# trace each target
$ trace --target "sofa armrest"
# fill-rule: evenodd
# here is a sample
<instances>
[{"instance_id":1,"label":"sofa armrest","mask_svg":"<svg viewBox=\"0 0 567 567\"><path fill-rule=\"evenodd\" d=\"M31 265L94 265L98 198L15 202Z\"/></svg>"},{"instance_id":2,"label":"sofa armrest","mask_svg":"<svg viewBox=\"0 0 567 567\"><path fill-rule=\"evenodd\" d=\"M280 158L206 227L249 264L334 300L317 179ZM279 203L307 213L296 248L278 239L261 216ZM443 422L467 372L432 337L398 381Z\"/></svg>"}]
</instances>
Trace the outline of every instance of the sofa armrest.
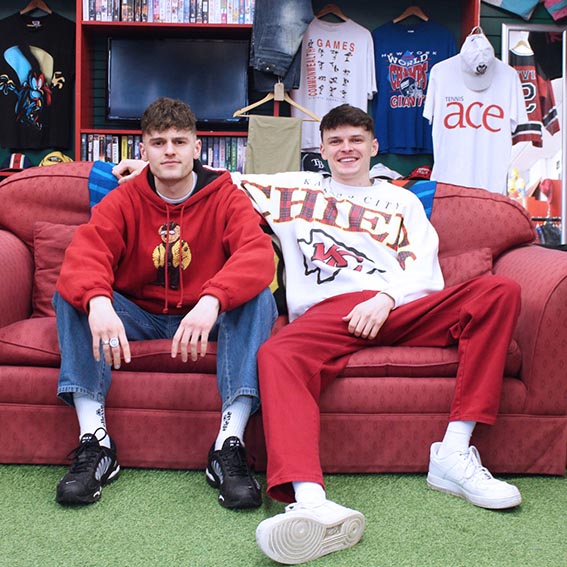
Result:
<instances>
[{"instance_id":1,"label":"sofa armrest","mask_svg":"<svg viewBox=\"0 0 567 567\"><path fill-rule=\"evenodd\" d=\"M526 412L536 414L567 415L567 253L534 245L514 249L504 254L495 263L493 272L509 277L520 284L522 291L522 307L515 335L522 353L521 379L527 387Z\"/></svg>"},{"instance_id":2,"label":"sofa armrest","mask_svg":"<svg viewBox=\"0 0 567 567\"><path fill-rule=\"evenodd\" d=\"M26 245L16 236L10 232L0 229L0 328L16 321L28 318L31 314L31 304L34 267L32 254Z\"/></svg>"}]
</instances>

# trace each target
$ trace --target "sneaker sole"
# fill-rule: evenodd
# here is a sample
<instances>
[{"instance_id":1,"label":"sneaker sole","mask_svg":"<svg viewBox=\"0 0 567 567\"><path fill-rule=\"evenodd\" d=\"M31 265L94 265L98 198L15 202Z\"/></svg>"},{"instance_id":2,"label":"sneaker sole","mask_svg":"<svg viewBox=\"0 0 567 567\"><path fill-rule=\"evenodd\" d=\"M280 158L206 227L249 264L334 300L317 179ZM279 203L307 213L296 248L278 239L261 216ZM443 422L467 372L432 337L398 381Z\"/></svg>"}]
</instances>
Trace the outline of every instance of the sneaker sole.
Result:
<instances>
[{"instance_id":1,"label":"sneaker sole","mask_svg":"<svg viewBox=\"0 0 567 567\"><path fill-rule=\"evenodd\" d=\"M259 525L256 532L256 539L259 547L266 555L275 561L285 564L300 564L334 552L350 548L359 542L364 532L365 522L364 516L359 512L353 511L340 521L326 524L316 520L308 514L294 513L292 517L287 517L283 514L266 520Z\"/></svg>"},{"instance_id":2,"label":"sneaker sole","mask_svg":"<svg viewBox=\"0 0 567 567\"><path fill-rule=\"evenodd\" d=\"M427 483L430 488L441 492L462 498L472 504L476 506L488 509L506 509L515 507L521 504L522 501L520 493L502 498L485 498L466 492L458 485L448 480L444 479L428 474L427 479Z\"/></svg>"}]
</instances>

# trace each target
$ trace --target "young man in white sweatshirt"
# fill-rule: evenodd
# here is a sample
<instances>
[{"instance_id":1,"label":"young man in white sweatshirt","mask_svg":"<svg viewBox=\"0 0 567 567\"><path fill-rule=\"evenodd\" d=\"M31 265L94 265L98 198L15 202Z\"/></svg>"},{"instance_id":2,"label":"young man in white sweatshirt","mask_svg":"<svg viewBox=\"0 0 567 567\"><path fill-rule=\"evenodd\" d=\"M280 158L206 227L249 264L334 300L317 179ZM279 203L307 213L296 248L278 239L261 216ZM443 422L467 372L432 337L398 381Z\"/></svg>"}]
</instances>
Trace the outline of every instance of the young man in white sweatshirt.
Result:
<instances>
[{"instance_id":1,"label":"young man in white sweatshirt","mask_svg":"<svg viewBox=\"0 0 567 567\"><path fill-rule=\"evenodd\" d=\"M369 177L371 158L379 152L371 116L359 109L345 104L330 111L321 121L321 155L328 163L332 177L326 178L319 173L299 172L268 175L233 175L280 240L286 267L286 294L290 323L262 345L258 357L262 411L268 459L267 492L274 499L291 503L284 512L259 523L255 537L263 553L283 564L299 564L357 544L364 533L364 514L327 500L319 455L319 397L324 390L340 373L352 353L368 346L445 346L458 344L459 364L448 427L443 440L432 444L427 482L432 488L465 498L474 505L496 509L518 506L522 499L516 487L495 479L482 465L477 450L468 443L477 422L493 424L497 415L506 354L521 304L518 284L501 276L483 276L446 289L438 260L438 238L418 198L409 191Z\"/></svg>"}]
</instances>

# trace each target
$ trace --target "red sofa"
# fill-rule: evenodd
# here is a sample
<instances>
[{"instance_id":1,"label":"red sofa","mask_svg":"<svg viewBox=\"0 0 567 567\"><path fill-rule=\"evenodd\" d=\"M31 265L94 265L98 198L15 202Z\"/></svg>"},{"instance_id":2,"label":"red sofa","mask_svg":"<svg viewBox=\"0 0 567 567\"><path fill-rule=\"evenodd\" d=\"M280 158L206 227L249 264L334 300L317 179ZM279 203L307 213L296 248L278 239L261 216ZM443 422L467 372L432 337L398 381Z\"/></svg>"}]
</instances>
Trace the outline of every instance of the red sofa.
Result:
<instances>
[{"instance_id":1,"label":"red sofa","mask_svg":"<svg viewBox=\"0 0 567 567\"><path fill-rule=\"evenodd\" d=\"M450 282L490 271L508 276L521 283L523 308L509 353L498 422L495 427L478 426L473 437L486 465L496 473L565 474L567 441L567 254L533 245L534 231L529 218L520 205L500 196L480 190L438 184L431 218L440 236L440 255L445 278ZM78 162L28 169L0 183L0 401L0 463L64 464L68 452L77 444L78 432L74 412L56 398L59 357L54 316L50 312L50 300L58 267L74 226L89 218L88 179L92 163ZM352 356L348 366L322 397L321 458L326 472L426 472L430 444L442 437L452 397L457 363L455 348L368 348ZM114 373L107 409L108 425L118 446L122 466L202 469L219 424L220 404L216 388L214 351L197 364L171 360L167 341L133 343L133 361ZM266 466L261 419L254 415L245 439L260 471Z\"/></svg>"}]
</instances>

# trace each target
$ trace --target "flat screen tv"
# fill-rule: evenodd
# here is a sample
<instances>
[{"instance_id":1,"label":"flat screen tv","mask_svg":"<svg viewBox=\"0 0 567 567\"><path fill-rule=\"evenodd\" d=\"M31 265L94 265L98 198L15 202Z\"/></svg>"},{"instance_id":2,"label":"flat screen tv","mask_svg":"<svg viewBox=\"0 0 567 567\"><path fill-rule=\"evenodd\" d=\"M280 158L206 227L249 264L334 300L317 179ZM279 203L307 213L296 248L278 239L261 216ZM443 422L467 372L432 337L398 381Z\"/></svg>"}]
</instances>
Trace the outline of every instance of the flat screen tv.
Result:
<instances>
[{"instance_id":1,"label":"flat screen tv","mask_svg":"<svg viewBox=\"0 0 567 567\"><path fill-rule=\"evenodd\" d=\"M139 120L146 107L158 97L165 96L180 99L188 103L195 114L199 123L204 123L208 126L237 124L242 120L233 118L234 111L248 104L248 74L249 44L247 40L231 40L168 38L163 39L149 38L110 38L108 48L107 101L107 120Z\"/></svg>"}]
</instances>

